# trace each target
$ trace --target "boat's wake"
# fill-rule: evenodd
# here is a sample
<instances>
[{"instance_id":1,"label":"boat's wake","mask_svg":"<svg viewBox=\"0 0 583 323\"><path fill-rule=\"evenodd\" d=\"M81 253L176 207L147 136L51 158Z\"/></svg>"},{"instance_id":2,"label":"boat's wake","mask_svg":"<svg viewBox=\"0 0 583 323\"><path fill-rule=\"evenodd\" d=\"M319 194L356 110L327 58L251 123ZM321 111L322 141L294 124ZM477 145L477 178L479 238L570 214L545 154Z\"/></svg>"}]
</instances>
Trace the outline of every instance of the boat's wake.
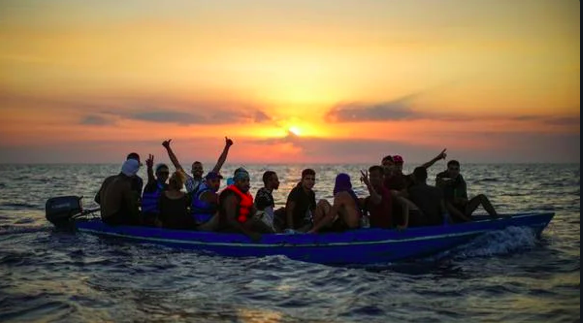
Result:
<instances>
[{"instance_id":1,"label":"boat's wake","mask_svg":"<svg viewBox=\"0 0 583 323\"><path fill-rule=\"evenodd\" d=\"M427 260L440 260L445 258L462 259L480 257L487 257L497 255L504 255L523 250L527 250L536 246L538 241L536 234L533 229L526 227L512 227L514 226L498 231L492 231L478 237L467 244L462 245L450 250L445 251L432 257Z\"/></svg>"},{"instance_id":2,"label":"boat's wake","mask_svg":"<svg viewBox=\"0 0 583 323\"><path fill-rule=\"evenodd\" d=\"M431 268L436 268L442 266L446 260L462 260L480 257L501 256L531 249L537 245L538 241L536 234L531 228L525 227L509 227L503 230L489 232L476 238L470 242L432 256L407 262L401 262L386 264L379 264L360 266L372 271L395 270L399 271L424 273ZM433 264L438 267L426 266L429 264Z\"/></svg>"}]
</instances>

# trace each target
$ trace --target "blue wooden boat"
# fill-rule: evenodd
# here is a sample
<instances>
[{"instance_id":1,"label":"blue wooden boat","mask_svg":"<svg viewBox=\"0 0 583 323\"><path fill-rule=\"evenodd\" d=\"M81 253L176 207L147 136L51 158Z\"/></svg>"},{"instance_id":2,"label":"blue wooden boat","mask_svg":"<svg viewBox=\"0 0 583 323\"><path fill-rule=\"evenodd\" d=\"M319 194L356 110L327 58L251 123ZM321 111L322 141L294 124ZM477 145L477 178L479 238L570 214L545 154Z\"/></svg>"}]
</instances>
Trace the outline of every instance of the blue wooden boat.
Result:
<instances>
[{"instance_id":1,"label":"blue wooden boat","mask_svg":"<svg viewBox=\"0 0 583 323\"><path fill-rule=\"evenodd\" d=\"M97 219L75 220L75 226L78 231L94 234L135 240L141 242L156 243L174 247L207 251L219 255L233 257L259 257L273 255L284 255L292 259L308 262L327 264L362 264L385 263L429 256L468 242L479 235L513 226L530 228L538 237L555 215L551 212L543 213L521 213L506 217L494 219L483 217L477 218L471 222L451 225L411 228L403 231L380 229L361 229L338 233L306 234L265 234L259 242L253 242L244 234L234 234L166 229L158 228L130 226L109 226Z\"/></svg>"}]
</instances>

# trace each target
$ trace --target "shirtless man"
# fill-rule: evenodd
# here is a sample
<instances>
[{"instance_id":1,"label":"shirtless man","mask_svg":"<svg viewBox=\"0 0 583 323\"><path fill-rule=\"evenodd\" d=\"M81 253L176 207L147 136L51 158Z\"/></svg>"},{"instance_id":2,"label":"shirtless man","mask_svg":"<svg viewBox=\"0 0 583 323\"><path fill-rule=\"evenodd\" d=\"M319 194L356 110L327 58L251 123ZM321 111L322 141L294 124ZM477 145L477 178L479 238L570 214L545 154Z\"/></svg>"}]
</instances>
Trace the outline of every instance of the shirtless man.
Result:
<instances>
[{"instance_id":1,"label":"shirtless man","mask_svg":"<svg viewBox=\"0 0 583 323\"><path fill-rule=\"evenodd\" d=\"M316 233L324 227L331 226L333 231L342 231L350 229L355 229L360 227L361 212L359 206L359 202L358 198L352 189L349 175L341 172L336 178L334 190L334 202L332 207L327 201L323 200L319 203L315 213L314 221L315 225L308 233Z\"/></svg>"},{"instance_id":2,"label":"shirtless man","mask_svg":"<svg viewBox=\"0 0 583 323\"><path fill-rule=\"evenodd\" d=\"M448 213L445 206L442 190L436 187L427 184L427 169L423 167L416 167L413 173L414 185L409 188L409 199L420 208L423 214L422 224L428 226L441 224L448 220Z\"/></svg>"},{"instance_id":3,"label":"shirtless man","mask_svg":"<svg viewBox=\"0 0 583 323\"><path fill-rule=\"evenodd\" d=\"M138 193L132 189L132 180L138 171L140 166L139 162L134 159L127 159L124 163L119 174L105 179L95 197L95 202L101 206L101 213L102 221L109 225L141 225L140 212L138 206Z\"/></svg>"}]
</instances>

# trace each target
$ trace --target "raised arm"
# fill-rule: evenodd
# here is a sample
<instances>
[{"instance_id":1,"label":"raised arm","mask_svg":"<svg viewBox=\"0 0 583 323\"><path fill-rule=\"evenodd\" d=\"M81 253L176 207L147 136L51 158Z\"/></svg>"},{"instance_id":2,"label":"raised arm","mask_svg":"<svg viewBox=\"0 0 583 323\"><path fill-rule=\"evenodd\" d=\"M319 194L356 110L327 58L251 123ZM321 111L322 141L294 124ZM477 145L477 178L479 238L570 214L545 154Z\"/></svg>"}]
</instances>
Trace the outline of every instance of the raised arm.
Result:
<instances>
[{"instance_id":1,"label":"raised arm","mask_svg":"<svg viewBox=\"0 0 583 323\"><path fill-rule=\"evenodd\" d=\"M148 182L148 183L155 182L154 172L153 170L154 156L150 154L149 153L149 157L146 161L147 168Z\"/></svg>"},{"instance_id":2,"label":"raised arm","mask_svg":"<svg viewBox=\"0 0 583 323\"><path fill-rule=\"evenodd\" d=\"M443 149L445 150L442 150L440 154L439 154L434 158L430 161L423 164L422 167L426 168L426 169L430 167L434 164L441 159L445 159L447 155L446 152L447 149Z\"/></svg>"},{"instance_id":3,"label":"raised arm","mask_svg":"<svg viewBox=\"0 0 583 323\"><path fill-rule=\"evenodd\" d=\"M178 160L170 145L172 139L171 139L164 141L162 144L167 151L169 157L174 166L175 166L176 170L180 170L184 172L184 170Z\"/></svg>"},{"instance_id":4,"label":"raised arm","mask_svg":"<svg viewBox=\"0 0 583 323\"><path fill-rule=\"evenodd\" d=\"M218 173L222 167L225 162L227 158L230 147L233 145L233 141L225 136L225 146L217 162L212 171Z\"/></svg>"}]
</instances>

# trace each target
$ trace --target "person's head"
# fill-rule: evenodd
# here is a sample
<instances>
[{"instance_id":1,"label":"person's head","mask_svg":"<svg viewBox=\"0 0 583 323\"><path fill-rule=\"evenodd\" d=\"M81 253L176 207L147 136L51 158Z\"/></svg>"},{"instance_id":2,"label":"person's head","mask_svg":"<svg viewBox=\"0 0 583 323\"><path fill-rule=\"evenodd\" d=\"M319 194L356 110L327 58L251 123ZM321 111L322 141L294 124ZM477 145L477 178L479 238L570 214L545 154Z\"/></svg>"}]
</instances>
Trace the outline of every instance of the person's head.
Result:
<instances>
[{"instance_id":1,"label":"person's head","mask_svg":"<svg viewBox=\"0 0 583 323\"><path fill-rule=\"evenodd\" d=\"M392 171L394 167L394 161L392 156L388 155L382 159L382 164L384 171L385 174L390 174Z\"/></svg>"},{"instance_id":2,"label":"person's head","mask_svg":"<svg viewBox=\"0 0 583 323\"><path fill-rule=\"evenodd\" d=\"M248 171L241 167L236 170L235 170L233 178L234 182L234 184L241 192L245 193L249 191L250 187L250 177Z\"/></svg>"},{"instance_id":3,"label":"person's head","mask_svg":"<svg viewBox=\"0 0 583 323\"><path fill-rule=\"evenodd\" d=\"M191 172L193 177L197 179L202 178L202 176L204 172L202 163L198 161L195 161L192 165Z\"/></svg>"},{"instance_id":4,"label":"person's head","mask_svg":"<svg viewBox=\"0 0 583 323\"><path fill-rule=\"evenodd\" d=\"M404 161L402 157L403 156L398 155L394 155L393 157L394 165L394 170L399 171L397 172L402 172L403 168Z\"/></svg>"},{"instance_id":5,"label":"person's head","mask_svg":"<svg viewBox=\"0 0 583 323\"><path fill-rule=\"evenodd\" d=\"M172 175L169 180L169 188L170 190L179 191L182 189L185 181L185 179L184 175L182 171L177 171L172 174Z\"/></svg>"},{"instance_id":6,"label":"person's head","mask_svg":"<svg viewBox=\"0 0 583 323\"><path fill-rule=\"evenodd\" d=\"M425 167L416 167L413 172L414 178L415 183L426 183L427 177L427 171Z\"/></svg>"},{"instance_id":7,"label":"person's head","mask_svg":"<svg viewBox=\"0 0 583 323\"><path fill-rule=\"evenodd\" d=\"M335 180L335 184L334 188L333 193L336 194L339 192L352 190L352 186L350 177L348 174L344 173L339 173L341 174L338 174Z\"/></svg>"},{"instance_id":8,"label":"person's head","mask_svg":"<svg viewBox=\"0 0 583 323\"><path fill-rule=\"evenodd\" d=\"M312 169L305 169L302 171L301 178L301 186L305 189L310 190L314 187L316 178L315 176L316 174L314 170Z\"/></svg>"},{"instance_id":9,"label":"person's head","mask_svg":"<svg viewBox=\"0 0 583 323\"><path fill-rule=\"evenodd\" d=\"M277 190L279 186L279 180L277 174L273 171L266 171L263 175L262 179L265 187L269 189Z\"/></svg>"},{"instance_id":10,"label":"person's head","mask_svg":"<svg viewBox=\"0 0 583 323\"><path fill-rule=\"evenodd\" d=\"M447 164L447 171L451 179L452 178L456 178L459 176L460 172L460 165L459 161L455 160L450 160Z\"/></svg>"},{"instance_id":11,"label":"person's head","mask_svg":"<svg viewBox=\"0 0 583 323\"><path fill-rule=\"evenodd\" d=\"M138 161L134 159L127 159L123 164L121 168L121 173L129 177L132 177L136 175L139 169L140 165Z\"/></svg>"},{"instance_id":12,"label":"person's head","mask_svg":"<svg viewBox=\"0 0 583 323\"><path fill-rule=\"evenodd\" d=\"M139 164L140 162L140 158L139 154L135 153L137 152L133 152L128 154L126 160L133 159L138 161Z\"/></svg>"},{"instance_id":13,"label":"person's head","mask_svg":"<svg viewBox=\"0 0 583 323\"><path fill-rule=\"evenodd\" d=\"M383 185L384 177L384 169L382 166L374 165L376 166L371 166L369 169L369 180L372 186L375 187L380 187Z\"/></svg>"},{"instance_id":14,"label":"person's head","mask_svg":"<svg viewBox=\"0 0 583 323\"><path fill-rule=\"evenodd\" d=\"M215 192L219 191L220 186L220 182L223 177L219 173L210 171L205 177L205 180L206 184L209 188Z\"/></svg>"},{"instance_id":15,"label":"person's head","mask_svg":"<svg viewBox=\"0 0 583 323\"><path fill-rule=\"evenodd\" d=\"M167 165L165 164L158 164L155 169L155 173L156 177L159 182L164 183L168 180L169 176L169 169Z\"/></svg>"}]
</instances>

